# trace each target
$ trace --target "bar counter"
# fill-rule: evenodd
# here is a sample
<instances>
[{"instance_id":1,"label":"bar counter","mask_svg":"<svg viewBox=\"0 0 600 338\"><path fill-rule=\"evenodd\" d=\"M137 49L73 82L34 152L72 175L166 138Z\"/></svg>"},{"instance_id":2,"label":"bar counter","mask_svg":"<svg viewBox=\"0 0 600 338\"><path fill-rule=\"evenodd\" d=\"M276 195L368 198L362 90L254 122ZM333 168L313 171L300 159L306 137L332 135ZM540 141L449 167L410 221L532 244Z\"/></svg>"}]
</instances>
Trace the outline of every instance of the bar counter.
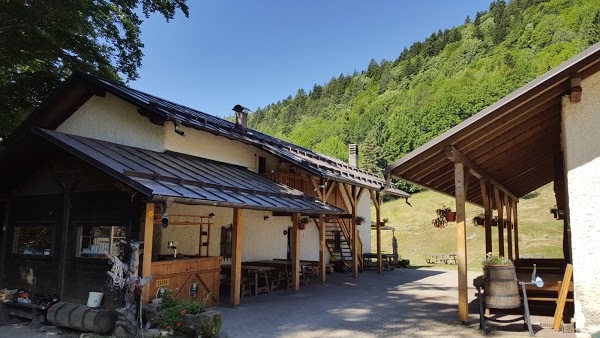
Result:
<instances>
[{"instance_id":1,"label":"bar counter","mask_svg":"<svg viewBox=\"0 0 600 338\"><path fill-rule=\"evenodd\" d=\"M150 291L150 299L157 298L158 291L171 290L176 298L183 299L197 298L202 299L206 298L207 294L211 294L207 302L207 307L218 305L219 301L219 280L221 268L221 256L213 257L188 257L162 260L151 263L151 272L155 277L149 284Z\"/></svg>"}]
</instances>

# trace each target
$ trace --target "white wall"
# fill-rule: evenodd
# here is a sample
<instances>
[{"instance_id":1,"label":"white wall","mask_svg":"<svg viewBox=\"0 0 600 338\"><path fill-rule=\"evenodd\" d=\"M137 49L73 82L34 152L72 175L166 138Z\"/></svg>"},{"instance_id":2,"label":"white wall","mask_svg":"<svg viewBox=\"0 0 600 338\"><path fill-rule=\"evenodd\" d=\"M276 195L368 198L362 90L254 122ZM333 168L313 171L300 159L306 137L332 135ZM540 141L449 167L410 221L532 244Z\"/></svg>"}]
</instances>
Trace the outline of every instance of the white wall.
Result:
<instances>
[{"instance_id":1,"label":"white wall","mask_svg":"<svg viewBox=\"0 0 600 338\"><path fill-rule=\"evenodd\" d=\"M580 103L570 103L568 97L563 97L562 138L565 166L567 178L568 204L570 219L574 271L575 315L576 325L578 329L584 328L590 332L600 331L600 278L598 274L600 270L600 262L598 252L600 245L600 209L597 204L600 200L600 134L597 129L600 124L600 72L582 81L583 95Z\"/></svg>"},{"instance_id":2,"label":"white wall","mask_svg":"<svg viewBox=\"0 0 600 338\"><path fill-rule=\"evenodd\" d=\"M93 96L56 129L59 132L87 137L91 138L160 152L164 150L165 136L164 127L153 124L147 118L140 115L137 111L137 107L107 92L106 97Z\"/></svg>"},{"instance_id":3,"label":"white wall","mask_svg":"<svg viewBox=\"0 0 600 338\"><path fill-rule=\"evenodd\" d=\"M254 172L258 172L258 157L262 156L267 158L267 171L276 169L277 162L273 156L255 147L233 140L206 132L182 126L178 127L185 133L184 137L174 132L174 125L171 121L165 124L166 131L165 134L165 149L204 158L209 158L218 161L243 166Z\"/></svg>"},{"instance_id":4,"label":"white wall","mask_svg":"<svg viewBox=\"0 0 600 338\"><path fill-rule=\"evenodd\" d=\"M290 216L273 216L270 211L242 210L242 261L251 261L287 257L287 236L282 232L290 231L292 224ZM199 226L193 226L171 225L164 229L159 225L155 225L154 230L153 248L154 256L174 253L167 248L167 241L178 241L177 252L186 255L194 255L198 254L199 238ZM215 217L211 219L212 224L210 232L209 256L220 256L220 241L221 227L229 225L233 222L233 209L220 207L173 204L169 209L169 214L198 215L206 216L210 213L214 213ZM300 234L302 260L319 260L319 253L318 230L313 221ZM270 216L266 221L263 216ZM326 257L328 262L330 257Z\"/></svg>"},{"instance_id":5,"label":"white wall","mask_svg":"<svg viewBox=\"0 0 600 338\"><path fill-rule=\"evenodd\" d=\"M362 224L358 226L359 235L362 241L363 245L363 253L367 253L371 252L371 233L372 235L371 227L371 210L370 212L371 201L369 192L366 189L359 202L357 212L357 216L362 216L366 220Z\"/></svg>"}]
</instances>

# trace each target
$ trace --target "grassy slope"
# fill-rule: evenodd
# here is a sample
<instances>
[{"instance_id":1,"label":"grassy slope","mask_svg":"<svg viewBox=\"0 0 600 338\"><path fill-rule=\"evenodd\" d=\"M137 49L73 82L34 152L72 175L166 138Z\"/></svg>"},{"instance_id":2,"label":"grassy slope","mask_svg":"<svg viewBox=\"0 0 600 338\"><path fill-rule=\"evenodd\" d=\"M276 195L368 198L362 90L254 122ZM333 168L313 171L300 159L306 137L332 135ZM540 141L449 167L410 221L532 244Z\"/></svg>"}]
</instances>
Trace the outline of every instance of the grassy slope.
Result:
<instances>
[{"instance_id":1,"label":"grassy slope","mask_svg":"<svg viewBox=\"0 0 600 338\"><path fill-rule=\"evenodd\" d=\"M410 260L412 266L419 266L428 265L424 259L428 253L456 253L456 223L449 223L445 229L435 229L430 221L436 216L434 211L444 205L449 206L454 210L454 199L445 195L429 191L414 194L409 200L411 207L401 200L384 203L382 207L382 218L390 218L388 225L394 227L401 257ZM555 258L562 257L562 221L555 220L548 210L555 205L552 183L539 189L520 200L518 205L519 223L519 249L521 257L525 257L529 254ZM484 227L473 226L472 217L482 212L482 208L467 203L467 237L468 253L467 260L469 270L481 270L480 262L485 256ZM391 253L392 231L382 231L382 251ZM497 227L493 227L493 251L498 253ZM376 237L373 231L372 242L372 247L376 248ZM374 210L371 211L374 219ZM505 232L505 243L507 237ZM507 256L508 251L504 249Z\"/></svg>"}]
</instances>

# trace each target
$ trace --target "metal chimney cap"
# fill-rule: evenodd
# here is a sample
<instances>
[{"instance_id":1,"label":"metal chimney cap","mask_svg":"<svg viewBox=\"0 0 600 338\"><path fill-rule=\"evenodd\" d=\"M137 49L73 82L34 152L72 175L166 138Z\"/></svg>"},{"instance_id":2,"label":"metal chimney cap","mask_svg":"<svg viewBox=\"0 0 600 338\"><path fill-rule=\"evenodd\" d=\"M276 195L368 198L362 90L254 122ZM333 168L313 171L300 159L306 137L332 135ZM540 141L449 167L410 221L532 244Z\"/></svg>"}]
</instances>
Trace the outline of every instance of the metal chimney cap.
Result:
<instances>
[{"instance_id":1,"label":"metal chimney cap","mask_svg":"<svg viewBox=\"0 0 600 338\"><path fill-rule=\"evenodd\" d=\"M237 104L231 109L234 111L238 113L244 112L245 111L249 111L249 109L239 104Z\"/></svg>"}]
</instances>

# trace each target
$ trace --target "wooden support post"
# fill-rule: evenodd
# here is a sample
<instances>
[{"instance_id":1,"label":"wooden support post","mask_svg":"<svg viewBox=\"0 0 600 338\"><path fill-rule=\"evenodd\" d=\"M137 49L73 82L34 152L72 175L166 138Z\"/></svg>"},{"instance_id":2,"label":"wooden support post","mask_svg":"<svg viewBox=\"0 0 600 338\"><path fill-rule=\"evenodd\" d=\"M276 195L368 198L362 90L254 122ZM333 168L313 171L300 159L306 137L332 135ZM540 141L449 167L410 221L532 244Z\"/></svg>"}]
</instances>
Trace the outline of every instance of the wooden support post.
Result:
<instances>
[{"instance_id":1,"label":"wooden support post","mask_svg":"<svg viewBox=\"0 0 600 338\"><path fill-rule=\"evenodd\" d=\"M498 216L497 224L498 230L498 244L499 248L498 253L499 256L505 256L504 245L504 228L503 223L504 225L503 218L503 199L501 195L503 193L494 186L494 191Z\"/></svg>"},{"instance_id":2,"label":"wooden support post","mask_svg":"<svg viewBox=\"0 0 600 338\"><path fill-rule=\"evenodd\" d=\"M515 259L519 259L519 251L518 230L518 215L517 208L518 202L513 200L513 208L512 208L514 216L513 222L514 232L514 239L515 251L514 256L515 254Z\"/></svg>"},{"instance_id":3,"label":"wooden support post","mask_svg":"<svg viewBox=\"0 0 600 338\"><path fill-rule=\"evenodd\" d=\"M4 277L3 279L5 268L5 262L7 247L8 226L9 222L8 223L9 211L9 200L0 201L0 203L3 203L3 214L2 212L3 217L0 221L2 222L0 225L1 226L0 239L0 287L4 288L5 286Z\"/></svg>"},{"instance_id":4,"label":"wooden support post","mask_svg":"<svg viewBox=\"0 0 600 338\"><path fill-rule=\"evenodd\" d=\"M506 220L507 236L508 256L509 260L513 260L513 251L512 228L512 209L511 207L512 203L512 199L511 199L506 195L505 194L504 199L504 200L506 208Z\"/></svg>"},{"instance_id":5,"label":"wooden support post","mask_svg":"<svg viewBox=\"0 0 600 338\"><path fill-rule=\"evenodd\" d=\"M325 237L325 221L324 216L322 213L319 217L319 271L321 283L323 285L326 281L326 271L325 252L326 248Z\"/></svg>"},{"instance_id":6,"label":"wooden support post","mask_svg":"<svg viewBox=\"0 0 600 338\"><path fill-rule=\"evenodd\" d=\"M351 224L352 230L352 257L353 255L352 264L352 274L353 278L358 278L358 228L356 220L357 214L356 186L352 186L351 189L352 220Z\"/></svg>"},{"instance_id":7,"label":"wooden support post","mask_svg":"<svg viewBox=\"0 0 600 338\"><path fill-rule=\"evenodd\" d=\"M154 203L146 203L143 215L142 216L142 229L144 245L144 251L142 255L142 268L141 272L143 278L151 275L152 269L152 249L153 245L154 217ZM148 286L142 288L142 300L145 305L150 301L150 285L146 285Z\"/></svg>"},{"instance_id":8,"label":"wooden support post","mask_svg":"<svg viewBox=\"0 0 600 338\"><path fill-rule=\"evenodd\" d=\"M63 209L62 218L61 237L59 259L59 275L58 288L60 297L64 297L66 292L65 288L66 268L67 270L68 253L70 213L71 205L71 191L75 183L71 178L66 178L61 181L64 189Z\"/></svg>"},{"instance_id":9,"label":"wooden support post","mask_svg":"<svg viewBox=\"0 0 600 338\"><path fill-rule=\"evenodd\" d=\"M466 216L466 195L468 187L469 169L459 162L454 164L455 172L455 188L456 210L456 232L458 273L458 305L459 319L464 325L468 320L468 289L467 266Z\"/></svg>"},{"instance_id":10,"label":"wooden support post","mask_svg":"<svg viewBox=\"0 0 600 338\"><path fill-rule=\"evenodd\" d=\"M294 213L292 216L292 221L293 223L291 240L292 240L291 246L292 274L292 290L295 294L299 291L300 281L300 237L299 222L300 214Z\"/></svg>"},{"instance_id":11,"label":"wooden support post","mask_svg":"<svg viewBox=\"0 0 600 338\"><path fill-rule=\"evenodd\" d=\"M377 267L378 273L382 273L383 267L382 261L381 242L381 208L380 210L381 204L380 193L376 191L375 195L376 195L374 203L376 214L376 220L377 254Z\"/></svg>"},{"instance_id":12,"label":"wooden support post","mask_svg":"<svg viewBox=\"0 0 600 338\"><path fill-rule=\"evenodd\" d=\"M233 211L232 234L232 248L231 271L231 278L230 301L231 304L235 309L240 303L241 281L242 277L241 272L242 250L242 231L243 227L242 210L238 208L234 208Z\"/></svg>"},{"instance_id":13,"label":"wooden support post","mask_svg":"<svg viewBox=\"0 0 600 338\"><path fill-rule=\"evenodd\" d=\"M491 226L492 218L492 206L490 197L491 187L488 181L486 181L482 178L479 179L484 209L484 214L485 222L484 220L485 234L485 240L486 254L492 252L493 248L492 241L492 230Z\"/></svg>"}]
</instances>

